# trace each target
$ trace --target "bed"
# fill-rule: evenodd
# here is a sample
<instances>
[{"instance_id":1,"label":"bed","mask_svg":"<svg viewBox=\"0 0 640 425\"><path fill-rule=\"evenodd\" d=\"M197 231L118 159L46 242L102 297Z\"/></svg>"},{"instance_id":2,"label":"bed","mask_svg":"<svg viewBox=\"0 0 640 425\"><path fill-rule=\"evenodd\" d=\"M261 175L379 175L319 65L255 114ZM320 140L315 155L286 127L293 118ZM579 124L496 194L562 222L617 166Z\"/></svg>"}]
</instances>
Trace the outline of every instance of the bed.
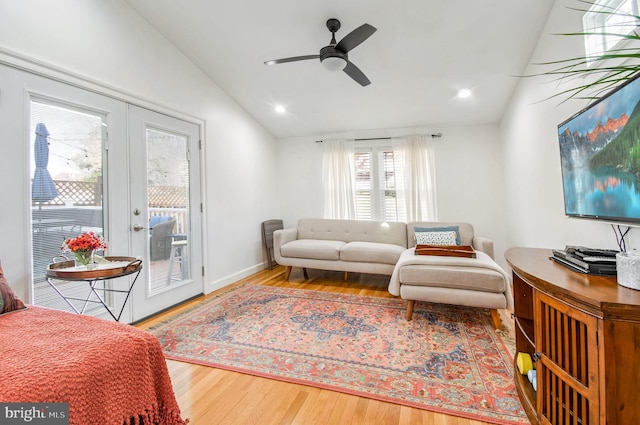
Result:
<instances>
[{"instance_id":1,"label":"bed","mask_svg":"<svg viewBox=\"0 0 640 425\"><path fill-rule=\"evenodd\" d=\"M69 425L183 425L189 422L182 419L161 347L155 336L126 324L34 306L25 306L15 295L5 279L0 264L0 402L52 403L57 402L69 403Z\"/></svg>"}]
</instances>

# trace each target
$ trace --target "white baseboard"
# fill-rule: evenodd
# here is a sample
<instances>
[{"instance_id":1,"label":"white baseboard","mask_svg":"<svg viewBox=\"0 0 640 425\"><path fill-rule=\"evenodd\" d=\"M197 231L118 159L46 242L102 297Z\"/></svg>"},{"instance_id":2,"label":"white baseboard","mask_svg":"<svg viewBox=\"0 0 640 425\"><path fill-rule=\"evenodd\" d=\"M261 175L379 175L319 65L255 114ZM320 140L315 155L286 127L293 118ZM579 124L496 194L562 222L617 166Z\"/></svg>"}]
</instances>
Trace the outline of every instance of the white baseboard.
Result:
<instances>
[{"instance_id":1,"label":"white baseboard","mask_svg":"<svg viewBox=\"0 0 640 425\"><path fill-rule=\"evenodd\" d=\"M266 267L266 263L263 262L247 268L208 283L206 290L206 294L210 293L219 289L221 289L240 280L256 273L262 270Z\"/></svg>"}]
</instances>

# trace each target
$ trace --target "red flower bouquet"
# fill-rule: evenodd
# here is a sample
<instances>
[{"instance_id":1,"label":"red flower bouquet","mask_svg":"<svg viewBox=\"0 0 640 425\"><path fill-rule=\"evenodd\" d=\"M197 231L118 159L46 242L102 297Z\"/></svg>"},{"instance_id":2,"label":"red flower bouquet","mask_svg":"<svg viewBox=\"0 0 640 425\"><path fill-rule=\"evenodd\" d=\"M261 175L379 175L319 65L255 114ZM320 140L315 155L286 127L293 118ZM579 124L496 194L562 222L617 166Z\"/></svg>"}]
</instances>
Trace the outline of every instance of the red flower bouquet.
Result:
<instances>
[{"instance_id":1,"label":"red flower bouquet","mask_svg":"<svg viewBox=\"0 0 640 425\"><path fill-rule=\"evenodd\" d=\"M93 232L86 232L74 238L70 238L65 240L61 248L63 252L70 252L74 253L76 261L85 266L91 262L94 251L99 250L103 250L107 248L107 245L102 236L97 235Z\"/></svg>"}]
</instances>

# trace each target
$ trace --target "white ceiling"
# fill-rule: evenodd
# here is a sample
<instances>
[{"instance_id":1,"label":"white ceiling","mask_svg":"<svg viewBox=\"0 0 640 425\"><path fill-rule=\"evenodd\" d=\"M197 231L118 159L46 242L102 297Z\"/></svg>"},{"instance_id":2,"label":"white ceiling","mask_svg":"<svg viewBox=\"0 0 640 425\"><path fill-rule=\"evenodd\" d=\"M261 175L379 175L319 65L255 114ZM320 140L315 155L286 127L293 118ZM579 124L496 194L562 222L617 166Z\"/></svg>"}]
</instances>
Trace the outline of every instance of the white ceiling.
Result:
<instances>
[{"instance_id":1,"label":"white ceiling","mask_svg":"<svg viewBox=\"0 0 640 425\"><path fill-rule=\"evenodd\" d=\"M516 76L523 73L555 0L210 0L126 0L129 4L271 133L276 137L319 135L337 132L410 127L440 127L498 123L517 82ZM365 22L377 28L377 32L349 53L349 59L361 69L372 82L368 87L362 87L342 72L327 72L318 61L313 60L266 66L263 61L293 56L317 54L321 48L329 44L331 36L325 25L328 18L338 18L343 26L336 34L337 41ZM455 94L460 87L471 87L474 91L470 99L456 99ZM286 114L278 114L273 110L277 103L287 108Z\"/></svg>"}]
</instances>

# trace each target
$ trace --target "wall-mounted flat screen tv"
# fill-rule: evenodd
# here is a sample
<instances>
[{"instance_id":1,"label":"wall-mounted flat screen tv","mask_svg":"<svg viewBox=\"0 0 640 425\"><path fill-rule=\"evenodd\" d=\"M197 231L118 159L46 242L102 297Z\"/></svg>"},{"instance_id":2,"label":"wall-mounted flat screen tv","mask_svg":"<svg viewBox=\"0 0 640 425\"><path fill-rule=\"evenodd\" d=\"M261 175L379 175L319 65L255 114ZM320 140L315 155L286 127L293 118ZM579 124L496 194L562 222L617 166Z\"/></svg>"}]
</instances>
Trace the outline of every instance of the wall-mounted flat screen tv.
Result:
<instances>
[{"instance_id":1,"label":"wall-mounted flat screen tv","mask_svg":"<svg viewBox=\"0 0 640 425\"><path fill-rule=\"evenodd\" d=\"M558 135L560 148L565 210L566 216L600 219L612 222L633 223L640 223L640 78L636 77L606 95L558 126Z\"/></svg>"}]
</instances>

